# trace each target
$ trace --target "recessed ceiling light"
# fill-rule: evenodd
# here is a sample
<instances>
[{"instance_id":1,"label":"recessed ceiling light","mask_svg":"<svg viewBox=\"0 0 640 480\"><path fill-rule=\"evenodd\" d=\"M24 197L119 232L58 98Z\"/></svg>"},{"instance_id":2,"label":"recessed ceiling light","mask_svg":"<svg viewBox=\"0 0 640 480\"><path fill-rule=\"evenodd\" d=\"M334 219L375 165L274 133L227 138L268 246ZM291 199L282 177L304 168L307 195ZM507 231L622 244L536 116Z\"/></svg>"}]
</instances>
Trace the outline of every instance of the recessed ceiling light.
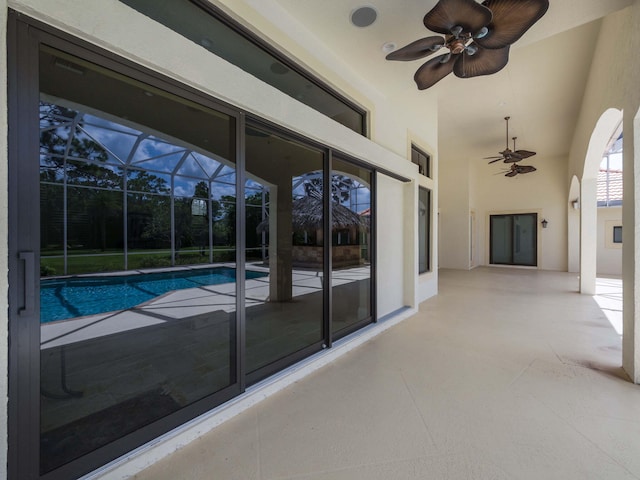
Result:
<instances>
[{"instance_id":1,"label":"recessed ceiling light","mask_svg":"<svg viewBox=\"0 0 640 480\"><path fill-rule=\"evenodd\" d=\"M350 16L351 22L354 25L361 28L370 26L376 21L378 14L374 8L370 6L362 6L352 11Z\"/></svg>"},{"instance_id":2,"label":"recessed ceiling light","mask_svg":"<svg viewBox=\"0 0 640 480\"><path fill-rule=\"evenodd\" d=\"M383 53L387 54L390 53L396 49L396 44L393 42L387 42L382 45L382 49Z\"/></svg>"}]
</instances>

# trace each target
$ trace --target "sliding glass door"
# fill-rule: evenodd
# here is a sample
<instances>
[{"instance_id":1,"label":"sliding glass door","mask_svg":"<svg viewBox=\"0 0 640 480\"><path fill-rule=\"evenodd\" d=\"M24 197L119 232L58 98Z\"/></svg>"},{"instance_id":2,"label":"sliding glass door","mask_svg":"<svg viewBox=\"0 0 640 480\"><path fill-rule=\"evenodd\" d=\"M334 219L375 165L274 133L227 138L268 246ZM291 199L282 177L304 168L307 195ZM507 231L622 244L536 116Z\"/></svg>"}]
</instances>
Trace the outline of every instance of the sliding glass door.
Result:
<instances>
[{"instance_id":1,"label":"sliding glass door","mask_svg":"<svg viewBox=\"0 0 640 480\"><path fill-rule=\"evenodd\" d=\"M75 479L245 392L245 388L327 347L334 341L374 321L374 172L316 143L264 123L207 96L110 56L49 34L12 19L11 95L9 273L10 375L10 478Z\"/></svg>"},{"instance_id":2,"label":"sliding glass door","mask_svg":"<svg viewBox=\"0 0 640 480\"><path fill-rule=\"evenodd\" d=\"M40 99L39 103L40 147L40 474L49 472L124 437L164 417L237 384L237 368L235 208L236 199L235 120L231 115L204 107L45 46L40 53Z\"/></svg>"},{"instance_id":3,"label":"sliding glass door","mask_svg":"<svg viewBox=\"0 0 640 480\"><path fill-rule=\"evenodd\" d=\"M246 179L245 188L246 216L246 272L259 272L268 276L246 282L245 304L246 320L246 366L248 383L252 383L322 348L325 336L325 249L322 233L325 219L323 177L325 158L323 151L261 127L247 126L246 131Z\"/></svg>"},{"instance_id":4,"label":"sliding glass door","mask_svg":"<svg viewBox=\"0 0 640 480\"><path fill-rule=\"evenodd\" d=\"M331 258L332 270L332 330L334 339L339 338L372 321L371 225L372 211L372 171L334 157L332 164L331 179L331 222L332 254Z\"/></svg>"},{"instance_id":5,"label":"sliding glass door","mask_svg":"<svg viewBox=\"0 0 640 480\"><path fill-rule=\"evenodd\" d=\"M490 264L537 266L537 213L526 214L490 215Z\"/></svg>"}]
</instances>

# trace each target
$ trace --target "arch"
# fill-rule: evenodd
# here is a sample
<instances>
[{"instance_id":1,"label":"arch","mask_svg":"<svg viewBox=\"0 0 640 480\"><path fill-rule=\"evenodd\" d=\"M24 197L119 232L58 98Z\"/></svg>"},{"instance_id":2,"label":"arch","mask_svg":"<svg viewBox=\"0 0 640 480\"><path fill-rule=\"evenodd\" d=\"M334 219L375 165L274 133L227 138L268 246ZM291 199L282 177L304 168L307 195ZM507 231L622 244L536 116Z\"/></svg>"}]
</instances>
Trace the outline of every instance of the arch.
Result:
<instances>
[{"instance_id":1,"label":"arch","mask_svg":"<svg viewBox=\"0 0 640 480\"><path fill-rule=\"evenodd\" d=\"M603 113L598 120L591 135L585 159L580 187L580 293L594 295L596 291L597 225L597 177L601 160L611 136L622 120L623 114L621 110L610 108Z\"/></svg>"},{"instance_id":2,"label":"arch","mask_svg":"<svg viewBox=\"0 0 640 480\"><path fill-rule=\"evenodd\" d=\"M623 111L615 108L609 108L601 115L596 124L590 138L582 174L582 181L592 178L596 180L598 173L600 164L604 153L611 136L623 119Z\"/></svg>"}]
</instances>

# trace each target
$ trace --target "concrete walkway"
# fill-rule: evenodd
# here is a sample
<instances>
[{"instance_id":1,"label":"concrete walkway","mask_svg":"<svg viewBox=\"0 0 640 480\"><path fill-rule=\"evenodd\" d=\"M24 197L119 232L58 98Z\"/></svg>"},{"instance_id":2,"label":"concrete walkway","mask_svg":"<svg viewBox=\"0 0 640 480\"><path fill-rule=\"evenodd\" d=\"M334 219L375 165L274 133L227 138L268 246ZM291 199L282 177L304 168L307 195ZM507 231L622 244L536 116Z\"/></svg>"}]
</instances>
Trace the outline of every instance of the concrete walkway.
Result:
<instances>
[{"instance_id":1,"label":"concrete walkway","mask_svg":"<svg viewBox=\"0 0 640 480\"><path fill-rule=\"evenodd\" d=\"M472 271L440 271L440 294L422 304L419 313L327 366L241 414L135 477L140 480L187 479L294 480L511 479L551 480L590 479L640 479L640 387L630 383L621 368L621 339L594 297L578 295L576 274L497 268L479 268ZM608 289L604 294L609 301L617 296L616 292ZM617 310L610 303L606 310Z\"/></svg>"}]
</instances>

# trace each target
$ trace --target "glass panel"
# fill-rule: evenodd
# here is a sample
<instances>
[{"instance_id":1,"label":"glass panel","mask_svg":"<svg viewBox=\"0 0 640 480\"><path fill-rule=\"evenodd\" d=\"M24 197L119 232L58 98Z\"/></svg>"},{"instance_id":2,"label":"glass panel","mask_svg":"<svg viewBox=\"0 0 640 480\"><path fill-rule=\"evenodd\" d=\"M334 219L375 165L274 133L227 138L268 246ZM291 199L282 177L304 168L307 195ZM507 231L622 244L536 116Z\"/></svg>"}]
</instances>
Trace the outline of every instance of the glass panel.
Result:
<instances>
[{"instance_id":1,"label":"glass panel","mask_svg":"<svg viewBox=\"0 0 640 480\"><path fill-rule=\"evenodd\" d=\"M122 167L86 161L67 160L65 165L66 181L69 185L88 186L106 189L114 189L121 190L123 186L123 172Z\"/></svg>"},{"instance_id":2,"label":"glass panel","mask_svg":"<svg viewBox=\"0 0 640 480\"><path fill-rule=\"evenodd\" d=\"M613 229L613 243L622 243L622 226L614 226Z\"/></svg>"},{"instance_id":3,"label":"glass panel","mask_svg":"<svg viewBox=\"0 0 640 480\"><path fill-rule=\"evenodd\" d=\"M68 187L66 208L67 216L66 228L67 232L66 242L67 270L63 273L72 274L93 273L119 271L124 269L123 232L123 201L122 192L88 188Z\"/></svg>"},{"instance_id":4,"label":"glass panel","mask_svg":"<svg viewBox=\"0 0 640 480\"><path fill-rule=\"evenodd\" d=\"M512 264L512 220L511 216L499 216L495 215L490 217L491 219L491 263L496 264Z\"/></svg>"},{"instance_id":5,"label":"glass panel","mask_svg":"<svg viewBox=\"0 0 640 480\"><path fill-rule=\"evenodd\" d=\"M43 47L40 64L41 106L41 194L40 387L40 471L44 474L209 396L205 408L212 408L232 394L220 392L237 383L235 289L235 185L226 183L217 195L210 192L210 178L214 163L234 179L234 119L49 48ZM174 178L182 160L196 151L207 167L188 171L199 178ZM227 229L216 233L216 247L223 245L224 255L212 255L214 227L220 225ZM145 160L133 167L133 160L153 157L149 164L165 173L145 170ZM160 424L167 430L177 425L177 419ZM252 278L266 276L268 272L252 271ZM208 264L185 269L182 264Z\"/></svg>"},{"instance_id":6,"label":"glass panel","mask_svg":"<svg viewBox=\"0 0 640 480\"><path fill-rule=\"evenodd\" d=\"M334 158L331 177L332 233L332 318L334 338L342 335L351 328L363 321L372 320L371 297L371 257L370 253L371 183L372 174L370 170Z\"/></svg>"},{"instance_id":7,"label":"glass panel","mask_svg":"<svg viewBox=\"0 0 640 480\"><path fill-rule=\"evenodd\" d=\"M430 156L421 151L414 146L412 146L411 153L411 159L412 163L418 165L419 173L427 177L431 177L430 166Z\"/></svg>"},{"instance_id":8,"label":"glass panel","mask_svg":"<svg viewBox=\"0 0 640 480\"><path fill-rule=\"evenodd\" d=\"M47 184L41 181L40 188L41 236L40 234L41 256L40 270L42 277L60 275L65 275L64 252L64 190L62 186L58 185Z\"/></svg>"},{"instance_id":9,"label":"glass panel","mask_svg":"<svg viewBox=\"0 0 640 480\"><path fill-rule=\"evenodd\" d=\"M206 11L187 0L163 2L144 0L120 0L126 4L233 64L286 94L317 110L358 133L364 135L364 115L318 84L282 63L270 52Z\"/></svg>"},{"instance_id":10,"label":"glass panel","mask_svg":"<svg viewBox=\"0 0 640 480\"><path fill-rule=\"evenodd\" d=\"M246 261L247 275L267 273L266 277L246 281L246 353L247 371L256 380L280 368L274 362L292 363L291 355L315 344L319 345L323 338L323 305L324 251L322 231L324 218L322 179L315 174L323 169L323 153L300 144L251 128L246 133L246 174L252 179L246 182ZM308 176L315 179L312 184Z\"/></svg>"},{"instance_id":11,"label":"glass panel","mask_svg":"<svg viewBox=\"0 0 640 480\"><path fill-rule=\"evenodd\" d=\"M127 197L127 223L128 269L134 269L172 266L171 245L171 198L167 196L130 193Z\"/></svg>"},{"instance_id":12,"label":"glass panel","mask_svg":"<svg viewBox=\"0 0 640 480\"><path fill-rule=\"evenodd\" d=\"M418 211L419 215L419 263L419 273L424 273L430 270L430 191L419 187L419 207Z\"/></svg>"},{"instance_id":13,"label":"glass panel","mask_svg":"<svg viewBox=\"0 0 640 480\"><path fill-rule=\"evenodd\" d=\"M527 214L525 215L514 215L513 218L514 241L513 246L513 263L516 265L525 265L532 266L536 265L536 256L537 252L536 243L537 214Z\"/></svg>"},{"instance_id":14,"label":"glass panel","mask_svg":"<svg viewBox=\"0 0 640 480\"><path fill-rule=\"evenodd\" d=\"M491 225L491 263L496 264L502 264L532 266L537 265L537 214L527 214L515 215L494 215L490 217Z\"/></svg>"}]
</instances>

